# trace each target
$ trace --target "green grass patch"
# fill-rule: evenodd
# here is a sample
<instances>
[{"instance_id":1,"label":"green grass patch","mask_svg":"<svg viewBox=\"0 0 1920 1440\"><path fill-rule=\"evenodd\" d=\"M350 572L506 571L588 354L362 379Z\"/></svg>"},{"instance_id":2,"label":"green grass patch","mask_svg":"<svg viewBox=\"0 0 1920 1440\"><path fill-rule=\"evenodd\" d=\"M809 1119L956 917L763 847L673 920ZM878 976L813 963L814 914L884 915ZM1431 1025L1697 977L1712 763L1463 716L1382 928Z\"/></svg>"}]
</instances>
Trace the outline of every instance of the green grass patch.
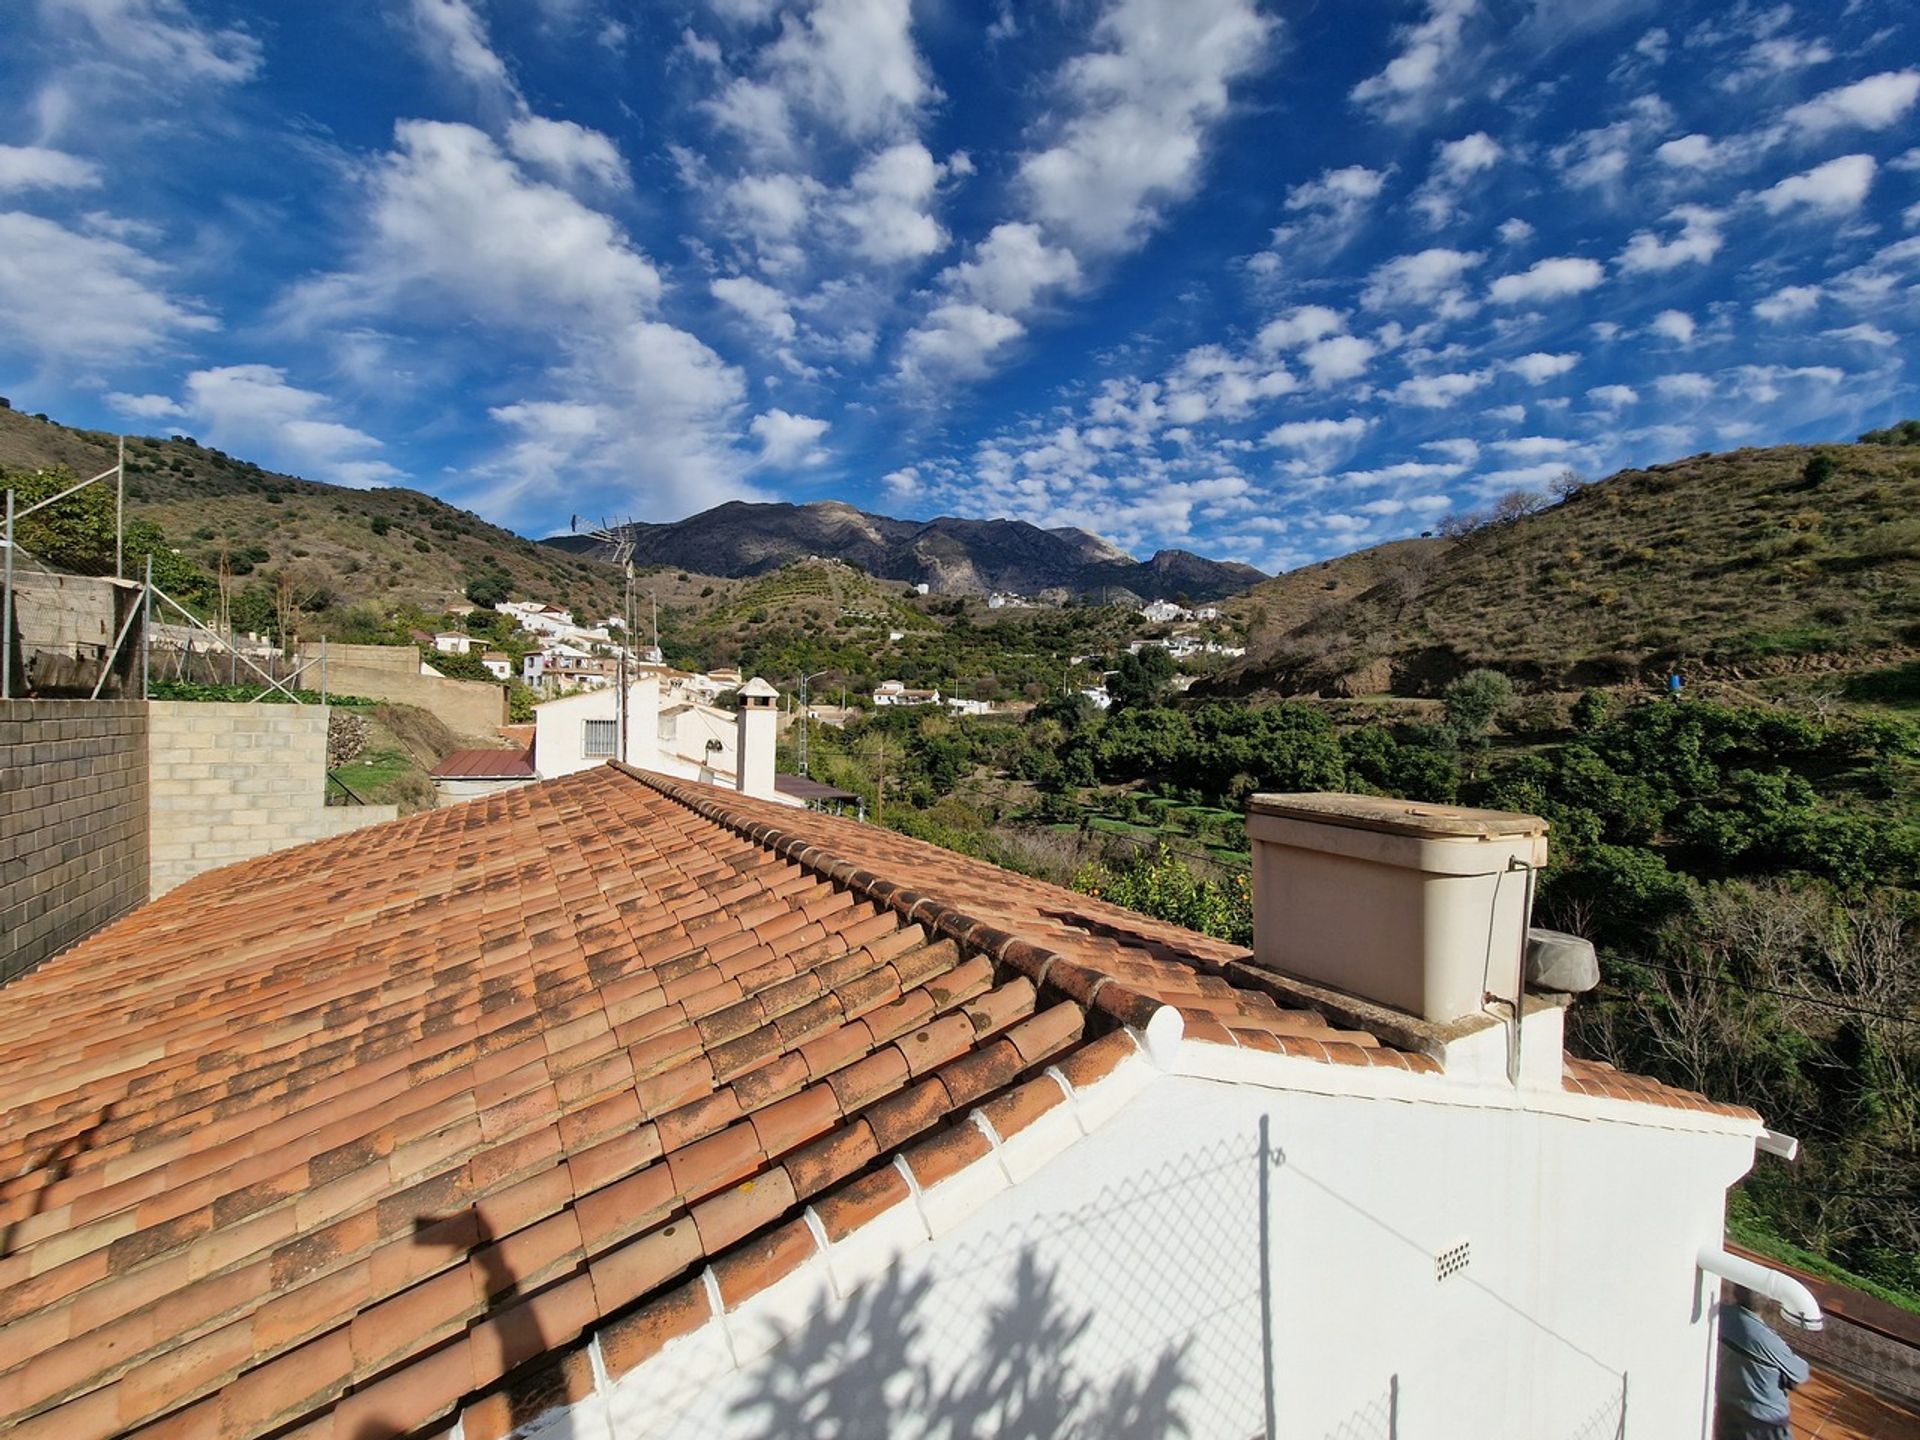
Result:
<instances>
[{"instance_id":1,"label":"green grass patch","mask_svg":"<svg viewBox=\"0 0 1920 1440\"><path fill-rule=\"evenodd\" d=\"M1745 1194L1737 1190L1730 1195L1726 1229L1730 1237L1747 1248L1821 1278L1854 1288L1894 1306L1920 1315L1920 1293L1871 1280L1787 1241L1773 1232Z\"/></svg>"},{"instance_id":2,"label":"green grass patch","mask_svg":"<svg viewBox=\"0 0 1920 1440\"><path fill-rule=\"evenodd\" d=\"M1842 687L1846 699L1903 709L1920 709L1920 661L1910 661L1904 664L1855 674L1847 678Z\"/></svg>"},{"instance_id":3,"label":"green grass patch","mask_svg":"<svg viewBox=\"0 0 1920 1440\"><path fill-rule=\"evenodd\" d=\"M419 774L419 765L404 751L397 748L385 748L364 754L333 772L342 783L364 799L372 799L370 792L383 789L411 774Z\"/></svg>"}]
</instances>

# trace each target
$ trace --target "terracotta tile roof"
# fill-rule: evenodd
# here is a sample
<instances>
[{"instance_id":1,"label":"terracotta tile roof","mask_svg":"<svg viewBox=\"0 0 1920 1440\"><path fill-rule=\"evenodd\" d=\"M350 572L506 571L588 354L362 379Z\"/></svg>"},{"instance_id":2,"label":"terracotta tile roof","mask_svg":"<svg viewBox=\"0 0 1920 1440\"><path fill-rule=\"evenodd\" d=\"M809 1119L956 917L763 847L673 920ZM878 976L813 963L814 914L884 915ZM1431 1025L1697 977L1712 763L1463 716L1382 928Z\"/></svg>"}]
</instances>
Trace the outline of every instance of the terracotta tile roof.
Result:
<instances>
[{"instance_id":1,"label":"terracotta tile roof","mask_svg":"<svg viewBox=\"0 0 1920 1440\"><path fill-rule=\"evenodd\" d=\"M431 778L534 779L536 774L529 751L494 747L455 750L430 771Z\"/></svg>"},{"instance_id":2,"label":"terracotta tile roof","mask_svg":"<svg viewBox=\"0 0 1920 1440\"><path fill-rule=\"evenodd\" d=\"M1026 1128L1134 1053L1129 1025L1176 1004L1196 1037L1328 1059L1435 1068L1242 984L1244 951L870 827L609 766L418 815L201 876L9 986L0 1038L0 1428L15 1436L203 1436L403 1434L462 1415L468 1440L506 1433L528 1404L563 1403L591 1380L578 1347L590 1332L616 1374L708 1315L707 1267L723 1304L760 1289L813 1253L815 1230L835 1239L905 1195L901 1163L926 1185L975 1157L974 1113L1004 1138Z\"/></svg>"},{"instance_id":3,"label":"terracotta tile roof","mask_svg":"<svg viewBox=\"0 0 1920 1440\"><path fill-rule=\"evenodd\" d=\"M1621 1071L1604 1062L1568 1056L1563 1063L1563 1087L1571 1092L1654 1105L1755 1120L1762 1119L1756 1110L1744 1106L1714 1101L1695 1092L1668 1085L1650 1077Z\"/></svg>"}]
</instances>

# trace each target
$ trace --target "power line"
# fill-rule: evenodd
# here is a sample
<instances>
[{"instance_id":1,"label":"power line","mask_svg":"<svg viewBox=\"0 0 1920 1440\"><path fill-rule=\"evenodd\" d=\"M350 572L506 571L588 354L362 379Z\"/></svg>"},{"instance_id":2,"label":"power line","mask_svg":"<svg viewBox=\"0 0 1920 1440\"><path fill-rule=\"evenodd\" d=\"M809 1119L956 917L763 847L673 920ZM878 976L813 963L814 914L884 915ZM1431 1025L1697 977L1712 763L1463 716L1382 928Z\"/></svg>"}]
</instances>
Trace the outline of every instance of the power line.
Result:
<instances>
[{"instance_id":1,"label":"power line","mask_svg":"<svg viewBox=\"0 0 1920 1440\"><path fill-rule=\"evenodd\" d=\"M1707 975L1637 959L1624 959L1621 963L1715 985L1784 998L1835 1010L1902 1024L1920 1024L1920 1017L1898 1014L1816 997L1797 992L1751 984L1719 976Z\"/></svg>"}]
</instances>

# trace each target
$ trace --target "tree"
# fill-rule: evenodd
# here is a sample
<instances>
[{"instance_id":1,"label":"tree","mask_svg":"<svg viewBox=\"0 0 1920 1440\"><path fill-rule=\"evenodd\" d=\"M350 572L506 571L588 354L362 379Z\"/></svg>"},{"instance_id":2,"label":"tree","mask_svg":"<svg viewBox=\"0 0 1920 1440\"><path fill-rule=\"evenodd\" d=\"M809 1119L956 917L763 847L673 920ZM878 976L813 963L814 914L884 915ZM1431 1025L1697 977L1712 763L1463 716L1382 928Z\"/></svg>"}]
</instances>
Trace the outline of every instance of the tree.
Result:
<instances>
[{"instance_id":1,"label":"tree","mask_svg":"<svg viewBox=\"0 0 1920 1440\"><path fill-rule=\"evenodd\" d=\"M513 578L504 571L496 569L471 578L465 588L466 597L472 604L489 609L512 598Z\"/></svg>"},{"instance_id":2,"label":"tree","mask_svg":"<svg viewBox=\"0 0 1920 1440\"><path fill-rule=\"evenodd\" d=\"M1489 669L1477 669L1453 681L1445 690L1446 723L1463 745L1483 741L1496 714L1514 696L1511 682L1503 673Z\"/></svg>"},{"instance_id":3,"label":"tree","mask_svg":"<svg viewBox=\"0 0 1920 1440\"><path fill-rule=\"evenodd\" d=\"M1107 678L1107 686L1114 708L1121 709L1153 705L1175 674L1177 668L1167 651L1157 646L1143 646L1141 650L1121 655L1116 662L1115 673Z\"/></svg>"},{"instance_id":4,"label":"tree","mask_svg":"<svg viewBox=\"0 0 1920 1440\"><path fill-rule=\"evenodd\" d=\"M1802 471L1802 481L1806 486L1815 487L1822 485L1836 472L1837 466L1832 457L1824 452L1818 452L1809 458Z\"/></svg>"},{"instance_id":5,"label":"tree","mask_svg":"<svg viewBox=\"0 0 1920 1440\"><path fill-rule=\"evenodd\" d=\"M1571 711L1571 719L1574 729L1581 734L1591 734L1605 724L1610 717L1612 706L1610 697L1604 691L1589 688L1574 704Z\"/></svg>"},{"instance_id":6,"label":"tree","mask_svg":"<svg viewBox=\"0 0 1920 1440\"><path fill-rule=\"evenodd\" d=\"M1585 489L1590 482L1578 470L1567 468L1559 473L1549 484L1549 492L1558 500L1564 502Z\"/></svg>"}]
</instances>

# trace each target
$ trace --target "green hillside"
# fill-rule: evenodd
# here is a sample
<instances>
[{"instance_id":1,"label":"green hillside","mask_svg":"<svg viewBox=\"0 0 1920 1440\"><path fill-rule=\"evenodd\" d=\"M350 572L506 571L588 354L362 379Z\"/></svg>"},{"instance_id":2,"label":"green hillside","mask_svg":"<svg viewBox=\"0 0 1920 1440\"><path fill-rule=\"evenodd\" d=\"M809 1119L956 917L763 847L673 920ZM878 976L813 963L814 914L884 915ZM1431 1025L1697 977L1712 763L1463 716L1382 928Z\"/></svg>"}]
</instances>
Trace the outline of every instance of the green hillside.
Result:
<instances>
[{"instance_id":1,"label":"green hillside","mask_svg":"<svg viewBox=\"0 0 1920 1440\"><path fill-rule=\"evenodd\" d=\"M348 489L279 474L181 438L128 437L128 516L158 524L171 544L211 576L218 573L223 555L240 588L253 578L288 572L311 600L326 600L310 629L316 635L326 628L323 612L370 601L390 611L404 607L433 614L462 599L470 580L503 571L514 594L569 606L584 615L602 618L617 608L617 571L603 562L536 544L421 492L402 488ZM0 411L0 469L33 471L62 465L84 479L114 464L114 436L67 427L14 411Z\"/></svg>"},{"instance_id":2,"label":"green hillside","mask_svg":"<svg viewBox=\"0 0 1920 1440\"><path fill-rule=\"evenodd\" d=\"M1453 542L1431 542L1425 552L1368 552L1334 563L1333 580L1365 557L1381 572L1365 590L1309 614L1288 630L1271 625L1226 688L1292 694L1432 694L1472 667L1497 667L1519 682L1562 689L1656 677L1675 664L1694 673L1738 677L1892 663L1920 647L1920 448L1861 444L1743 450L1628 471L1586 486L1539 512L1480 526ZM1309 592L1315 572L1309 569L1256 588L1241 604L1257 602L1263 591Z\"/></svg>"}]
</instances>

